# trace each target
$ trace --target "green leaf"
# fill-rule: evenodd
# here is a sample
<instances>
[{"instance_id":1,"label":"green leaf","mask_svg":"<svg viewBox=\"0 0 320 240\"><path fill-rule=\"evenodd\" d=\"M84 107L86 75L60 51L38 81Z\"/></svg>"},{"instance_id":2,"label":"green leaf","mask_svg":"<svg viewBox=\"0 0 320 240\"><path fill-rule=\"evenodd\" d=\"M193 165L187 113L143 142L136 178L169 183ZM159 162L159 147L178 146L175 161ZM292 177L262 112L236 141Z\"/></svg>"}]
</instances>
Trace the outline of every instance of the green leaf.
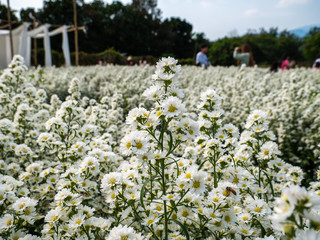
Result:
<instances>
[{"instance_id":1,"label":"green leaf","mask_svg":"<svg viewBox=\"0 0 320 240\"><path fill-rule=\"evenodd\" d=\"M183 231L186 237L186 240L190 240L190 237L188 232L185 226L179 221L174 219L170 219L170 221L172 221L179 225Z\"/></svg>"},{"instance_id":2,"label":"green leaf","mask_svg":"<svg viewBox=\"0 0 320 240\"><path fill-rule=\"evenodd\" d=\"M143 185L140 192L140 203L144 210L147 212L143 201L143 197L145 192L145 188L147 184L147 183L151 181L151 179L148 179Z\"/></svg>"},{"instance_id":3,"label":"green leaf","mask_svg":"<svg viewBox=\"0 0 320 240\"><path fill-rule=\"evenodd\" d=\"M178 211L178 210L174 201L172 200L170 200L170 203L173 208L177 213Z\"/></svg>"},{"instance_id":4,"label":"green leaf","mask_svg":"<svg viewBox=\"0 0 320 240\"><path fill-rule=\"evenodd\" d=\"M169 152L171 152L173 144L173 139L171 131L169 131L170 138L169 145Z\"/></svg>"}]
</instances>

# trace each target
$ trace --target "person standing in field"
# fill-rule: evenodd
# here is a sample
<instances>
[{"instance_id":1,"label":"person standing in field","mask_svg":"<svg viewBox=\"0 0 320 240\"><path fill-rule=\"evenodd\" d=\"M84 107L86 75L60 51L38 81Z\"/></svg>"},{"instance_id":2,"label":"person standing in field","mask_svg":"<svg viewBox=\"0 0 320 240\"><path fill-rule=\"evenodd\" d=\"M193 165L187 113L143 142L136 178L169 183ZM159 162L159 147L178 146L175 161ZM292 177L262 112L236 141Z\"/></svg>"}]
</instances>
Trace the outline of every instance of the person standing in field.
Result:
<instances>
[{"instance_id":1,"label":"person standing in field","mask_svg":"<svg viewBox=\"0 0 320 240\"><path fill-rule=\"evenodd\" d=\"M312 68L315 69L319 69L320 71L320 58L317 58L313 64Z\"/></svg>"},{"instance_id":2,"label":"person standing in field","mask_svg":"<svg viewBox=\"0 0 320 240\"><path fill-rule=\"evenodd\" d=\"M206 55L208 51L208 47L209 48L207 44L202 44L200 47L200 51L197 53L196 58L196 65L202 67L200 66L205 66L205 68L206 68L212 64L208 61L207 55Z\"/></svg>"},{"instance_id":3,"label":"person standing in field","mask_svg":"<svg viewBox=\"0 0 320 240\"><path fill-rule=\"evenodd\" d=\"M320 70L320 60L318 63L317 61L312 69L313 71L318 70Z\"/></svg>"},{"instance_id":4,"label":"person standing in field","mask_svg":"<svg viewBox=\"0 0 320 240\"><path fill-rule=\"evenodd\" d=\"M283 54L282 58L281 59L281 70L283 71L290 68L290 64L289 59L290 58L287 54Z\"/></svg>"},{"instance_id":5,"label":"person standing in field","mask_svg":"<svg viewBox=\"0 0 320 240\"><path fill-rule=\"evenodd\" d=\"M285 54L284 53L281 59L281 69L282 71L287 70L293 67L294 67L295 63L295 61L294 60L290 61L289 59L290 59L289 55Z\"/></svg>"},{"instance_id":6,"label":"person standing in field","mask_svg":"<svg viewBox=\"0 0 320 240\"><path fill-rule=\"evenodd\" d=\"M251 48L249 44L244 44L240 47L237 47L235 48L233 53L233 57L238 60L238 65L240 65L240 66L244 64L247 66L254 66L255 62L253 58L253 56Z\"/></svg>"},{"instance_id":7,"label":"person standing in field","mask_svg":"<svg viewBox=\"0 0 320 240\"><path fill-rule=\"evenodd\" d=\"M275 61L271 64L270 71L273 72L278 72L278 68L280 67L280 61Z\"/></svg>"}]
</instances>

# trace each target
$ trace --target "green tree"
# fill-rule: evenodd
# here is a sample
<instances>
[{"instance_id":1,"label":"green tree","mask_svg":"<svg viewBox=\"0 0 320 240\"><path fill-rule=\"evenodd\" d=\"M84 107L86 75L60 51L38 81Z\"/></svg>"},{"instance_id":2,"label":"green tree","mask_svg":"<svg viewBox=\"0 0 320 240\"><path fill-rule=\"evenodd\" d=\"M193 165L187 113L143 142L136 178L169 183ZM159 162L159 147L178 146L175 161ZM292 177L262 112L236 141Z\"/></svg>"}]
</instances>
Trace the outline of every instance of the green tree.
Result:
<instances>
[{"instance_id":1,"label":"green tree","mask_svg":"<svg viewBox=\"0 0 320 240\"><path fill-rule=\"evenodd\" d=\"M156 18L160 17L161 14L161 10L157 8L157 0L132 0L132 2L131 6L135 9L142 12L144 11L151 14Z\"/></svg>"},{"instance_id":2,"label":"green tree","mask_svg":"<svg viewBox=\"0 0 320 240\"><path fill-rule=\"evenodd\" d=\"M261 28L259 33L258 34L248 33L244 36L242 38L241 46L243 43L247 43L251 46L253 54L254 59L256 63L270 64L274 61L279 59L280 58L282 53L279 53L278 48L279 50L278 43L278 33L276 28L270 28L269 32L262 28Z\"/></svg>"},{"instance_id":3,"label":"green tree","mask_svg":"<svg viewBox=\"0 0 320 240\"><path fill-rule=\"evenodd\" d=\"M73 0L44 0L43 4L43 8L37 12L37 20L39 24L43 24L48 23L52 25L52 29L62 25L68 25L73 26L74 22L73 17ZM77 0L77 20L78 26L83 26L84 22L84 18L83 7L84 4L82 0ZM51 38L51 46L53 50L61 51L61 47L62 37L61 35L57 35ZM87 45L85 35L83 31L79 31L79 51L87 51ZM71 32L68 34L69 38L69 42L71 51L74 51L74 32Z\"/></svg>"},{"instance_id":4,"label":"green tree","mask_svg":"<svg viewBox=\"0 0 320 240\"><path fill-rule=\"evenodd\" d=\"M8 23L7 21L8 17L7 10L7 6L5 5L0 4L0 21L1 19L0 25L4 25ZM13 28L19 25L18 20L18 19L15 14L16 11L11 8L10 17L11 15L11 21L15 21L16 23L13 24Z\"/></svg>"},{"instance_id":5,"label":"green tree","mask_svg":"<svg viewBox=\"0 0 320 240\"><path fill-rule=\"evenodd\" d=\"M192 58L193 56L194 50L194 46L195 42L193 38L192 29L192 25L185 20L181 20L180 18L176 18L172 17L173 18L167 19L162 23L164 24L168 24L170 28L168 29L170 34L169 33L167 37L171 39L172 43L173 43L171 47L170 52L174 54L175 57L180 58Z\"/></svg>"},{"instance_id":6,"label":"green tree","mask_svg":"<svg viewBox=\"0 0 320 240\"><path fill-rule=\"evenodd\" d=\"M113 1L110 5L101 0L94 0L88 3L78 0L77 3L77 16L78 26L85 26L85 31L79 31L79 45L80 51L84 51L90 53L102 52L107 49L112 48L125 54L138 56L147 55L152 55L157 57L169 54L179 58L192 58L194 53L195 45L194 33L192 31L192 25L185 20L178 18L173 18L161 20L160 15L160 10L156 8L157 4L157 0L133 0L132 4L124 4L119 1ZM43 7L35 13L33 9L23 9L19 12L22 20L27 21L31 20L29 14L36 15L37 21L41 24L48 23L52 25L51 30L61 25L73 25L73 5L71 0L45 0ZM51 46L53 50L61 51L61 44L62 38L60 34L51 38ZM74 51L74 32L69 32L69 40L71 51ZM39 48L41 48L43 43L39 42Z\"/></svg>"},{"instance_id":7,"label":"green tree","mask_svg":"<svg viewBox=\"0 0 320 240\"><path fill-rule=\"evenodd\" d=\"M20 18L22 22L31 22L33 21L33 17L36 17L37 19L37 14L34 8L29 8L25 9L21 9L20 12Z\"/></svg>"},{"instance_id":8,"label":"green tree","mask_svg":"<svg viewBox=\"0 0 320 240\"><path fill-rule=\"evenodd\" d=\"M212 65L221 65L228 66L236 64L236 62L233 58L232 54L235 47L240 45L242 40L238 37L233 38L229 38L225 37L225 38L217 40L218 41L213 42L209 50L208 55L209 61L210 61Z\"/></svg>"},{"instance_id":9,"label":"green tree","mask_svg":"<svg viewBox=\"0 0 320 240\"><path fill-rule=\"evenodd\" d=\"M320 28L316 28L318 27L311 29L308 34L305 38L304 40L303 51L303 55L306 59L310 61L314 61L315 59L320 57Z\"/></svg>"},{"instance_id":10,"label":"green tree","mask_svg":"<svg viewBox=\"0 0 320 240\"><path fill-rule=\"evenodd\" d=\"M300 61L304 60L303 59L302 52L302 47L301 49L302 43L302 39L301 39L293 34L292 34L287 31L282 31L280 34L279 38L278 36L279 50L280 52L282 49L282 52L288 54L289 55L291 60Z\"/></svg>"},{"instance_id":11,"label":"green tree","mask_svg":"<svg viewBox=\"0 0 320 240\"><path fill-rule=\"evenodd\" d=\"M215 65L232 65L237 63L233 58L233 51L236 46L240 46L245 43L249 44L251 47L254 59L257 64L263 64L261 65L271 64L274 62L279 60L284 53L288 54L291 59L298 61L304 61L302 54L301 49L302 40L287 31L283 31L280 33L278 33L277 28L272 28L268 31L262 28L259 32L250 30L244 36L228 38L226 37L213 42L209 51L209 58L211 62Z\"/></svg>"}]
</instances>

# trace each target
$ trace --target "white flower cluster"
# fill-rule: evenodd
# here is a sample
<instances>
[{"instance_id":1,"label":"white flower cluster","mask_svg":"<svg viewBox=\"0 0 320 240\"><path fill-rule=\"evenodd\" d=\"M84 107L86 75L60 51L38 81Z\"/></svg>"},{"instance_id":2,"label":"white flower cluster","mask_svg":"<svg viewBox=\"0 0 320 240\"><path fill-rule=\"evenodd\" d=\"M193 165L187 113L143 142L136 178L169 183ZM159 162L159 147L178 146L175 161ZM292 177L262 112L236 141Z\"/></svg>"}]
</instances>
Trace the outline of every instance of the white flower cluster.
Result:
<instances>
[{"instance_id":1,"label":"white flower cluster","mask_svg":"<svg viewBox=\"0 0 320 240\"><path fill-rule=\"evenodd\" d=\"M280 197L276 199L274 210L274 213L271 217L272 223L274 228L285 233L289 238L297 236L293 239L318 239L320 236L320 232L316 232L311 230L306 232L301 231L307 228L314 228L315 230L319 230L320 216L320 197L313 192L309 192L304 188L297 186L292 186L283 190Z\"/></svg>"},{"instance_id":2,"label":"white flower cluster","mask_svg":"<svg viewBox=\"0 0 320 240\"><path fill-rule=\"evenodd\" d=\"M39 80L54 84L47 72L56 73L54 68L33 74L27 73L21 57L16 56L8 68L0 74L0 239L38 240L73 239L142 240L233 239L238 240L261 239L269 240L280 239L319 239L320 217L320 169L315 170L317 175L308 189L300 187L303 177L302 170L282 160L282 152L276 141L276 136L268 129L273 120L269 118L270 111L253 110L249 115L246 108L255 109L234 92L227 98L222 99L218 93L221 89L218 84L216 90L209 88L200 94L191 94L206 87L199 84L193 89L187 88L185 95L179 85L188 82L192 85L197 81L208 81L205 74L194 75L190 70L181 68L173 58L163 58L157 64L152 84L144 93L137 91L140 82L131 89L130 81L149 77L151 68L125 68L106 66L118 70L117 81L121 85L103 86L103 79L112 79L111 75L101 68L95 67L92 73L89 67L85 79L76 75L84 69L70 68L65 76L71 80L63 101L50 90L45 91L32 84ZM235 71L230 71L234 78L242 81L249 75L259 74L259 69ZM227 101L234 101L233 96L238 101L241 111L225 108ZM300 75L291 75L291 83L295 84ZM222 78L222 68L216 68L216 76ZM144 95L147 100L140 100L138 94ZM198 106L192 111L188 111L187 107ZM102 93L97 99L91 99L87 96L97 96ZM290 100L285 100L290 112ZM237 111L238 117L229 117ZM228 123L225 119L230 119L234 124ZM48 104L47 95L52 95ZM89 91L82 97L82 91ZM247 116L247 123L242 121Z\"/></svg>"},{"instance_id":3,"label":"white flower cluster","mask_svg":"<svg viewBox=\"0 0 320 240\"><path fill-rule=\"evenodd\" d=\"M314 172L314 166L320 164L319 158L320 154L319 147L319 132L320 124L319 111L320 72L304 68L298 68L287 71L270 74L267 69L259 68L245 68L239 69L235 67L213 67L203 71L197 67L182 67L183 71L179 69L172 70L179 72L181 85L185 88L184 93L172 84L169 90L172 96L185 97L184 103L193 112L198 104L196 100L201 94L205 90L213 87L221 97L221 108L227 112L221 117L224 121L232 123L240 129L244 129L244 121L254 109L260 109L266 112L270 121L269 129L276 134L280 150L284 153L283 159L293 164L301 166L308 176L312 176ZM106 95L110 96L120 91L125 99L123 107L127 110L143 105L150 106L148 99L156 100L164 94L165 85L160 83L164 81L175 83L175 78L170 79L172 74L163 69L157 68L157 75L153 75L156 82L144 94L145 98L140 98L154 72L154 66L141 67L137 66L130 67L114 66L102 66L57 69L53 68L32 70L30 74L34 75L37 85L40 81L41 86L47 91L48 95L57 94L62 98L68 95L68 80L75 78L79 79L82 93L86 96L98 99ZM173 64L175 60L169 58L166 62L162 62L163 66ZM159 75L163 80L158 80Z\"/></svg>"},{"instance_id":4,"label":"white flower cluster","mask_svg":"<svg viewBox=\"0 0 320 240\"><path fill-rule=\"evenodd\" d=\"M46 92L33 86L32 77L25 74L26 68L21 57L15 57L10 66L0 75L0 94L2 96L0 116L0 236L5 239L104 239L109 233L113 220L107 216L108 210L103 207L103 200L100 189L100 180L105 173L115 170L122 159L115 151L118 147L117 139L121 137L121 127L123 123L123 109L119 107L122 103L120 94L109 98L102 98L100 102L86 97L81 98L79 82L76 78L72 80L69 89L71 95L62 103L56 95L51 96L50 104L46 104ZM125 227L123 237L127 231Z\"/></svg>"}]
</instances>

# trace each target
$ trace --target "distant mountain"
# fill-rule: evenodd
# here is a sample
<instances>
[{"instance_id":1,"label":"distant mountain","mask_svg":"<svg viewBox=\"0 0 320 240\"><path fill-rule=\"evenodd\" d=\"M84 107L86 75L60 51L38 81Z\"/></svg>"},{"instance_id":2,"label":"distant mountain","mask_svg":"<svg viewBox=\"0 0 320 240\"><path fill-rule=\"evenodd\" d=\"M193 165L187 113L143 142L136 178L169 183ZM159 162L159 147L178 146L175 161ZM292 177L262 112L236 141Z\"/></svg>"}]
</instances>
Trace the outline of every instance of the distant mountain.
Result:
<instances>
[{"instance_id":1,"label":"distant mountain","mask_svg":"<svg viewBox=\"0 0 320 240\"><path fill-rule=\"evenodd\" d=\"M296 35L297 36L302 38L306 36L310 30L311 29L315 27L320 27L320 24L316 25L310 25L294 29L288 31L291 33Z\"/></svg>"}]
</instances>

